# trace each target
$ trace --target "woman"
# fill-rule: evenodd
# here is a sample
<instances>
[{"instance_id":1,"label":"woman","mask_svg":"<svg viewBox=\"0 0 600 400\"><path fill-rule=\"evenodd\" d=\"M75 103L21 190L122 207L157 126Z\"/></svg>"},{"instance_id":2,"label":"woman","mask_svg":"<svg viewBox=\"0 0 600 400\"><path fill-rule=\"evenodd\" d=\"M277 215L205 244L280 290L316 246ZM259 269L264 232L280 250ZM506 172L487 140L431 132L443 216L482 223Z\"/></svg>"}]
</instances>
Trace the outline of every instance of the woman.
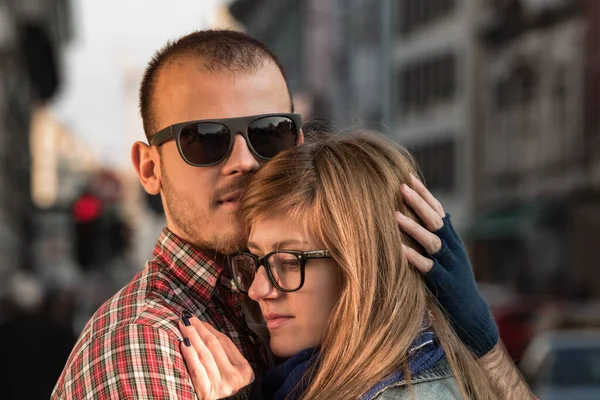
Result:
<instances>
[{"instance_id":1,"label":"woman","mask_svg":"<svg viewBox=\"0 0 600 400\"><path fill-rule=\"evenodd\" d=\"M366 133L343 137L338 136L285 151L274 158L253 177L240 201L240 214L248 232L248 251L229 256L238 288L259 304L270 333L270 346L273 353L288 360L267 374L260 385L265 399L360 399L461 398L494 399L487 380L471 352L458 339L417 271L408 264L408 247L420 248L418 244L401 232L394 217L396 211L414 220L420 219L402 200L416 172L414 161L405 150L378 136ZM192 317L198 336L191 327L182 326L182 332L193 341L193 346L181 346L197 391L212 396L241 388L253 379L240 354L227 338ZM235 376L237 381L219 389L219 376ZM205 346L200 337L210 338L209 332L220 340L220 347L213 340ZM215 362L206 362L210 352Z\"/></svg>"}]
</instances>

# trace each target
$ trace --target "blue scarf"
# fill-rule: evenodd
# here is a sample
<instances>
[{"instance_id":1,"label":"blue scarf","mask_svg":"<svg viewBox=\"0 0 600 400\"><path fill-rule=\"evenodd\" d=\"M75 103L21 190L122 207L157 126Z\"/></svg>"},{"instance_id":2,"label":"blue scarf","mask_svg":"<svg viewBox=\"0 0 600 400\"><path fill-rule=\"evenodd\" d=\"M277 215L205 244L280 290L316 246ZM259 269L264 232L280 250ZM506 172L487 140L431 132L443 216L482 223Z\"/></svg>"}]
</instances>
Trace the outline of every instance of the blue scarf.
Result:
<instances>
[{"instance_id":1,"label":"blue scarf","mask_svg":"<svg viewBox=\"0 0 600 400\"><path fill-rule=\"evenodd\" d=\"M298 399L303 392L307 389L310 379L305 374L312 366L315 362L319 353L319 349L307 349L300 352L268 372L263 379L262 384L262 391L265 399L274 400L291 400Z\"/></svg>"},{"instance_id":2,"label":"blue scarf","mask_svg":"<svg viewBox=\"0 0 600 400\"><path fill-rule=\"evenodd\" d=\"M274 400L298 400L310 384L310 377L306 374L314 365L319 353L319 349L308 349L300 352L275 368L269 371L265 376L262 383L262 390L265 399ZM417 374L432 367L444 358L444 353L432 330L426 330L414 341L409 352L409 369L412 374ZM370 400L382 389L403 379L404 375L402 369L376 385L360 398L363 400Z\"/></svg>"}]
</instances>

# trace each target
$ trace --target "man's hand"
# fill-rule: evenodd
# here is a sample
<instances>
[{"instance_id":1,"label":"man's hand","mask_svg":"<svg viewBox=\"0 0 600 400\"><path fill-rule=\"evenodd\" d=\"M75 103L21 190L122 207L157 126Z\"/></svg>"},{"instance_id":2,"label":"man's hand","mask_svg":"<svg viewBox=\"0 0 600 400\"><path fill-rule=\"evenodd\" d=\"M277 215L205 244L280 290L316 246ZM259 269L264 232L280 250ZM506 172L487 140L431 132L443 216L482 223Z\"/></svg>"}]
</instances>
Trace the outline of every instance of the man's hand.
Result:
<instances>
[{"instance_id":1,"label":"man's hand","mask_svg":"<svg viewBox=\"0 0 600 400\"><path fill-rule=\"evenodd\" d=\"M423 222L423 226L398 212L397 217L400 228L422 245L430 257L425 256L405 244L404 249L407 261L424 274L428 286L448 315L449 320L462 342L479 357L486 355L499 341L498 330L487 303L478 290L467 254L463 244L453 228L449 217L445 213L443 207L417 178L413 176L411 186L403 185L401 192L405 203L410 206Z\"/></svg>"},{"instance_id":2,"label":"man's hand","mask_svg":"<svg viewBox=\"0 0 600 400\"><path fill-rule=\"evenodd\" d=\"M215 329L209 324L189 315L184 315L179 323L179 327L185 339L181 343L181 349L186 365L197 395L199 399L208 400L219 399L234 395L254 381L254 374L248 362L228 337Z\"/></svg>"}]
</instances>

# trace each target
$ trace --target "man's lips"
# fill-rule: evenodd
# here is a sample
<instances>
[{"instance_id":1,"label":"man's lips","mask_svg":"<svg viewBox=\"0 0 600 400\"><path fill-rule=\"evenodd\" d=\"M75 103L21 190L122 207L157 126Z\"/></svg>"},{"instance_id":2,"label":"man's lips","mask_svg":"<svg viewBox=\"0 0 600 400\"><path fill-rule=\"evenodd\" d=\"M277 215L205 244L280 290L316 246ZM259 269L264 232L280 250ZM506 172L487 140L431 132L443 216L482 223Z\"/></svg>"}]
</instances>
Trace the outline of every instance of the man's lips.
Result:
<instances>
[{"instance_id":1,"label":"man's lips","mask_svg":"<svg viewBox=\"0 0 600 400\"><path fill-rule=\"evenodd\" d=\"M268 329L275 329L281 326L290 321L290 320L295 317L289 315L285 315L273 313L268 313L263 315L264 318Z\"/></svg>"},{"instance_id":2,"label":"man's lips","mask_svg":"<svg viewBox=\"0 0 600 400\"><path fill-rule=\"evenodd\" d=\"M230 194L218 201L219 204L232 203L237 203L239 200L241 196L242 192L240 191L238 192L237 192Z\"/></svg>"}]
</instances>

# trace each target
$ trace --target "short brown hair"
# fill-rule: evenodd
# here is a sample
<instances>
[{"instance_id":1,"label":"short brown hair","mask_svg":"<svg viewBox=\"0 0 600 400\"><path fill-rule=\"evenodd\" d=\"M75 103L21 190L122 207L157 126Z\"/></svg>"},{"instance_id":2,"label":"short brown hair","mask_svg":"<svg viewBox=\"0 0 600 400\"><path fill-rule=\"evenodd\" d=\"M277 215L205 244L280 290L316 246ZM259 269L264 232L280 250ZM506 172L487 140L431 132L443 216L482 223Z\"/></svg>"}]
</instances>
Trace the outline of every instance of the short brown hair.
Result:
<instances>
[{"instance_id":1,"label":"short brown hair","mask_svg":"<svg viewBox=\"0 0 600 400\"><path fill-rule=\"evenodd\" d=\"M235 74L252 72L263 66L266 62L273 62L279 69L285 78L283 67L275 54L267 48L264 43L244 33L232 30L208 29L193 32L167 44L154 54L146 69L140 86L139 97L139 105L145 133L148 141L157 129L156 122L156 111L153 107L153 100L156 82L159 70L170 62L181 57L190 57L201 60L203 67L209 71L214 72L226 71ZM288 93L292 102L288 87Z\"/></svg>"}]
</instances>

